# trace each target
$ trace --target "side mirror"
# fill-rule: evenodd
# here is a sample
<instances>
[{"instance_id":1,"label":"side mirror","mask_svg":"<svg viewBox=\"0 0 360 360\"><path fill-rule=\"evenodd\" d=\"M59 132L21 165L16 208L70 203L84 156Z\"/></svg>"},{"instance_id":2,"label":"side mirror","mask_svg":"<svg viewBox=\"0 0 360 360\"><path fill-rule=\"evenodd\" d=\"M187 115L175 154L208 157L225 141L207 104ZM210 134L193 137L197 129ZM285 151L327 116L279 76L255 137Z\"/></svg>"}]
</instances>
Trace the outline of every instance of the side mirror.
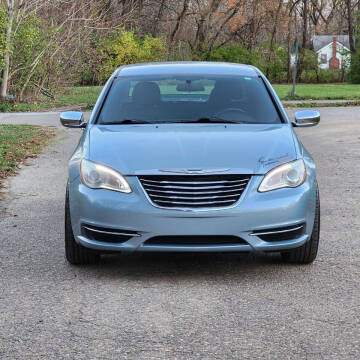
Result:
<instances>
[{"instance_id":1,"label":"side mirror","mask_svg":"<svg viewBox=\"0 0 360 360\"><path fill-rule=\"evenodd\" d=\"M294 127L308 127L317 125L320 121L320 114L318 111L310 110L303 110L295 113L295 121L291 122Z\"/></svg>"},{"instance_id":2,"label":"side mirror","mask_svg":"<svg viewBox=\"0 0 360 360\"><path fill-rule=\"evenodd\" d=\"M87 124L84 120L84 117L82 112L70 111L66 111L68 112L62 112L60 115L60 120L61 124L65 127L72 128L85 128Z\"/></svg>"}]
</instances>

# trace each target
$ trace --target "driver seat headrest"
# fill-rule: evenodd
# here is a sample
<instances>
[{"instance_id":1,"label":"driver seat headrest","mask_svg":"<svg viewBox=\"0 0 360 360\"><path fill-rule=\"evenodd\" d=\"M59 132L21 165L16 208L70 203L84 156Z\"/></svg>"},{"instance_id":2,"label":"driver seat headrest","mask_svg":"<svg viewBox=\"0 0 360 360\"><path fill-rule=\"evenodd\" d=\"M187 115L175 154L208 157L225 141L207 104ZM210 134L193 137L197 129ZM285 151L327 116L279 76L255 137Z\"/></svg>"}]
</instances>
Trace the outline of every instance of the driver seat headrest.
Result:
<instances>
[{"instance_id":1,"label":"driver seat headrest","mask_svg":"<svg viewBox=\"0 0 360 360\"><path fill-rule=\"evenodd\" d=\"M134 87L132 95L132 102L135 102L139 104L150 104L159 103L161 98L160 97L160 91L159 87L156 83L148 81L144 81L136 84Z\"/></svg>"}]
</instances>

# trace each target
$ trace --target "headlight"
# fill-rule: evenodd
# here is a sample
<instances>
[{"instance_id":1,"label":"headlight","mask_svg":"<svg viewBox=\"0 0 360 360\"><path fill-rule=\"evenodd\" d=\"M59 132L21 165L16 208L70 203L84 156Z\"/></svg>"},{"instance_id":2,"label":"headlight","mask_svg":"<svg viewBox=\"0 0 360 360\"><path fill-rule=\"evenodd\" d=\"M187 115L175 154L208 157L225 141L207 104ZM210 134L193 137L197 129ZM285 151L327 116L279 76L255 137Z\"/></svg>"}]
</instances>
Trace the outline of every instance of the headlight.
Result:
<instances>
[{"instance_id":1,"label":"headlight","mask_svg":"<svg viewBox=\"0 0 360 360\"><path fill-rule=\"evenodd\" d=\"M80 172L80 176L83 183L90 188L95 189L107 189L121 192L126 193L131 193L131 189L128 183L125 179L120 173L113 169L103 165L84 159L81 161Z\"/></svg>"},{"instance_id":2,"label":"headlight","mask_svg":"<svg viewBox=\"0 0 360 360\"><path fill-rule=\"evenodd\" d=\"M259 192L265 192L273 190L287 187L291 187L291 188L299 186L305 182L306 178L306 170L304 162L302 159L299 159L276 167L268 172L265 176L260 185L258 189Z\"/></svg>"}]
</instances>

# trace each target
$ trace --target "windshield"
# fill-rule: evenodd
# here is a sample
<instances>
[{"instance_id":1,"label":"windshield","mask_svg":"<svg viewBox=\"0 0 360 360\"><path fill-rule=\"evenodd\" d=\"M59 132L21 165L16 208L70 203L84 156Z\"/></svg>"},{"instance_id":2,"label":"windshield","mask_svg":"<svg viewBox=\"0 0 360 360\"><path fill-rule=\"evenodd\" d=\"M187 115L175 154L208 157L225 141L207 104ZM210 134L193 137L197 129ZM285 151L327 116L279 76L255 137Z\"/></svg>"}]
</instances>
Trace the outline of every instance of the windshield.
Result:
<instances>
[{"instance_id":1,"label":"windshield","mask_svg":"<svg viewBox=\"0 0 360 360\"><path fill-rule=\"evenodd\" d=\"M121 77L115 79L98 118L98 124L116 124L121 123L125 124L144 123L203 122L259 123L282 123L279 115L262 80L258 77L235 76L230 77L222 76L195 76L143 76Z\"/></svg>"}]
</instances>

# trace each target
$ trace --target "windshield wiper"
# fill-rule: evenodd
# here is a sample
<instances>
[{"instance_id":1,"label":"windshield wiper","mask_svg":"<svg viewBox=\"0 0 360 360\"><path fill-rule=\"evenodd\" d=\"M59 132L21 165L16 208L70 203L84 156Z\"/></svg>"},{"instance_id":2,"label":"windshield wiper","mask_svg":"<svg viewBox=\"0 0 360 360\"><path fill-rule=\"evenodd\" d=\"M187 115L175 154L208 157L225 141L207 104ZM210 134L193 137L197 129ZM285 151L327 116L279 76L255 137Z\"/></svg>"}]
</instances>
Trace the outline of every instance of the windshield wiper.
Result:
<instances>
[{"instance_id":1,"label":"windshield wiper","mask_svg":"<svg viewBox=\"0 0 360 360\"><path fill-rule=\"evenodd\" d=\"M151 124L151 122L145 120L131 119L125 119L121 121L108 122L104 122L101 124L106 125L110 125L127 124Z\"/></svg>"},{"instance_id":2,"label":"windshield wiper","mask_svg":"<svg viewBox=\"0 0 360 360\"><path fill-rule=\"evenodd\" d=\"M243 124L251 123L253 122L228 120L216 117L200 117L202 118L186 120L185 119L170 121L152 122L144 120L134 119L125 119L121 121L107 122L100 123L103 125L134 124L152 124L181 123L222 123Z\"/></svg>"},{"instance_id":3,"label":"windshield wiper","mask_svg":"<svg viewBox=\"0 0 360 360\"><path fill-rule=\"evenodd\" d=\"M183 122L192 123L232 123L237 124L241 123L245 123L247 122L239 121L228 120L216 117L202 117L197 119L191 120L187 120Z\"/></svg>"}]
</instances>

